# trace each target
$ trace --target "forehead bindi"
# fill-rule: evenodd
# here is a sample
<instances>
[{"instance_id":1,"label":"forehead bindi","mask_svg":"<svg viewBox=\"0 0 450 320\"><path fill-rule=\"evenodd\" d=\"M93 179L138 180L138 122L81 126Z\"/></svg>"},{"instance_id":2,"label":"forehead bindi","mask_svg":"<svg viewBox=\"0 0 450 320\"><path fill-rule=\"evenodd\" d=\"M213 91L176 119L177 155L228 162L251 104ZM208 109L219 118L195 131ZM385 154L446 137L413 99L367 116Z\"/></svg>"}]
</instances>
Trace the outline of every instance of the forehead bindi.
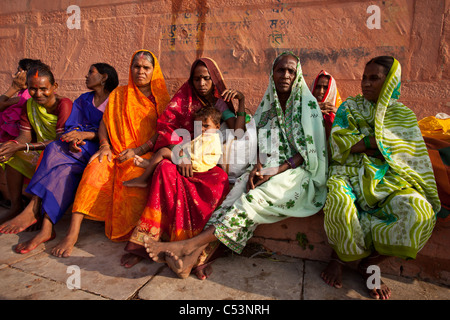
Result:
<instances>
[{"instance_id":1,"label":"forehead bindi","mask_svg":"<svg viewBox=\"0 0 450 320\"><path fill-rule=\"evenodd\" d=\"M46 77L36 76L38 77L34 76L29 79L29 81L30 87L41 88L49 88L51 85L49 79Z\"/></svg>"}]
</instances>

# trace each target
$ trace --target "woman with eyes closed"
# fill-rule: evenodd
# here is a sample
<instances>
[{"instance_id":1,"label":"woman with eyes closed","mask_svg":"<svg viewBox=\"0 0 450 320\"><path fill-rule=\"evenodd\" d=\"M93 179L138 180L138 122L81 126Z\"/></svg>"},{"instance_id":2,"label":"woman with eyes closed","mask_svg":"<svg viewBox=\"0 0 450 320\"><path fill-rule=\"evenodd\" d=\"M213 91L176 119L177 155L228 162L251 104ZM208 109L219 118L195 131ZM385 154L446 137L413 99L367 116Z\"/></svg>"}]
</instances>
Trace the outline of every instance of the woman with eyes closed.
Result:
<instances>
[{"instance_id":1,"label":"woman with eyes closed","mask_svg":"<svg viewBox=\"0 0 450 320\"><path fill-rule=\"evenodd\" d=\"M331 130L330 145L332 157L327 184L329 190L324 210L324 226L333 252L330 262L320 276L328 285L338 288L342 287L342 266L347 262L360 260L358 268L366 285L368 278L373 273L367 273L368 266L376 266L391 256L407 259L414 259L430 237L434 227L440 204L430 159L414 113L399 101L401 84L401 66L397 60L389 56L379 56L366 63L361 83L362 95L348 98L339 108ZM380 280L378 287L368 286L368 294L375 299L390 299L391 293L389 287Z\"/></svg>"},{"instance_id":2,"label":"woman with eyes closed","mask_svg":"<svg viewBox=\"0 0 450 320\"><path fill-rule=\"evenodd\" d=\"M131 267L143 258L149 258L145 251L143 239L148 236L157 241L172 242L190 238L201 232L213 211L218 206L229 191L228 175L218 165L206 172L193 172L190 159L184 157L178 164L168 160L163 160L155 170L151 179L149 197L148 202L141 216L139 223L126 247L126 251L131 252L123 257L122 266ZM245 113L244 96L241 92L230 89L226 89L222 75L215 62L209 58L201 58L193 63L188 81L181 87L172 99L163 115L158 121L158 139L154 150L164 147L172 148L193 138L195 129L200 131L200 127L195 128L194 119L195 112L202 108L217 108L222 114L222 120L227 123L228 128L243 129L245 124ZM232 102L233 98L239 101L238 111L236 116ZM195 272L200 279L207 278L203 271Z\"/></svg>"},{"instance_id":3,"label":"woman with eyes closed","mask_svg":"<svg viewBox=\"0 0 450 320\"><path fill-rule=\"evenodd\" d=\"M2 167L6 167L6 175L8 187L11 197L11 202L17 216L10 220L3 223L0 227L0 233L19 233L37 222L36 218L25 219L19 214L23 209L21 196L22 192L24 177L31 179L35 171L41 152L53 141L59 138L64 131L65 123L72 111L72 101L56 94L58 85L50 68L46 64L38 63L27 71L27 86L31 97L23 104L20 121L20 132L16 139L4 142L0 147L0 162Z\"/></svg>"},{"instance_id":4,"label":"woman with eyes closed","mask_svg":"<svg viewBox=\"0 0 450 320\"><path fill-rule=\"evenodd\" d=\"M148 190L141 188L128 188L123 186L122 182L138 177L146 170L135 166L133 160L135 155L140 155L144 158L150 158L152 147L156 139L156 123L167 105L169 98L165 82L158 60L149 50L139 50L133 54L130 65L128 84L117 88L111 93L98 129L99 149L91 158L84 172L75 196L72 212L72 217L68 232L64 239L52 250L52 254L58 257L69 257L77 241L82 222L84 218L105 222L105 234L111 241L127 241L131 234L140 216L147 200Z\"/></svg>"}]
</instances>

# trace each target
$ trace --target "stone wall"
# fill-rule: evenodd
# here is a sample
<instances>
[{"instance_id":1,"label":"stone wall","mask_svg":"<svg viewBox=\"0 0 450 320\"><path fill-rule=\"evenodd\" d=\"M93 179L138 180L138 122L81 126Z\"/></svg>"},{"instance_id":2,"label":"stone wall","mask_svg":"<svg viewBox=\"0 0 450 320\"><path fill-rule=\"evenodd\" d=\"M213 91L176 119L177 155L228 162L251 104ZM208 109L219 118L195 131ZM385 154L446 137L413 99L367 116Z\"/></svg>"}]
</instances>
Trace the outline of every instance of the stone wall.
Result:
<instances>
[{"instance_id":1,"label":"stone wall","mask_svg":"<svg viewBox=\"0 0 450 320\"><path fill-rule=\"evenodd\" d=\"M342 98L359 93L361 75L366 61L377 55L392 54L401 62L403 69L402 101L413 109L419 119L440 112L450 113L450 46L450 0L393 0L385 1L317 0L313 1L301 0L161 0L109 0L2 0L0 11L0 89L6 91L19 59L26 57L41 59L52 67L60 86L59 93L73 99L85 91L84 77L92 63L107 62L117 68L122 85L127 81L130 58L133 52L142 48L150 49L159 58L171 95L186 80L192 61L201 56L209 56L216 60L229 87L239 88L247 97L247 108L254 112L267 86L268 74L273 58L282 51L291 50L300 56L305 78L309 84L322 68L335 75ZM79 8L79 21L76 11L67 10L72 4Z\"/></svg>"}]
</instances>

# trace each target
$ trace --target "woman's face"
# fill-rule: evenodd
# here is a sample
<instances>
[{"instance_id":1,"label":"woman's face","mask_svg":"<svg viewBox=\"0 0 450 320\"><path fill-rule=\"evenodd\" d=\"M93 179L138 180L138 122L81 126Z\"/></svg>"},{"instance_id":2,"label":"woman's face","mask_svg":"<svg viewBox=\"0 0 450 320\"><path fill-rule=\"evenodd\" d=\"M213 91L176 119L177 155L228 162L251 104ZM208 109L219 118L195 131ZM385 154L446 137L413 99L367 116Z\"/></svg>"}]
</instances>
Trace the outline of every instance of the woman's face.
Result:
<instances>
[{"instance_id":1,"label":"woman's face","mask_svg":"<svg viewBox=\"0 0 450 320\"><path fill-rule=\"evenodd\" d=\"M385 69L384 67L375 63L371 63L365 67L365 68L361 84L362 91L364 98L371 102L376 103L380 94L385 81L386 80Z\"/></svg>"},{"instance_id":2,"label":"woman's face","mask_svg":"<svg viewBox=\"0 0 450 320\"><path fill-rule=\"evenodd\" d=\"M318 101L318 102L322 102L327 91L328 91L329 83L329 77L325 76L320 76L312 93L314 96Z\"/></svg>"},{"instance_id":3,"label":"woman's face","mask_svg":"<svg viewBox=\"0 0 450 320\"><path fill-rule=\"evenodd\" d=\"M96 67L92 66L91 66L86 76L86 84L87 88L93 90L95 87L100 86L104 86L104 82L106 81L107 75L104 75L100 74Z\"/></svg>"},{"instance_id":4,"label":"woman's face","mask_svg":"<svg viewBox=\"0 0 450 320\"><path fill-rule=\"evenodd\" d=\"M287 55L282 57L275 66L273 72L273 78L278 95L280 94L290 93L296 76L297 66L297 59L292 56Z\"/></svg>"},{"instance_id":5,"label":"woman's face","mask_svg":"<svg viewBox=\"0 0 450 320\"><path fill-rule=\"evenodd\" d=\"M193 84L196 91L199 95L203 96L207 96L212 91L213 85L212 79L206 66L199 64L194 70L192 78Z\"/></svg>"},{"instance_id":6,"label":"woman's face","mask_svg":"<svg viewBox=\"0 0 450 320\"><path fill-rule=\"evenodd\" d=\"M133 63L131 68L133 81L136 86L139 87L144 87L150 85L153 73L153 67L152 63L143 56L140 56L142 57L136 59Z\"/></svg>"},{"instance_id":7,"label":"woman's face","mask_svg":"<svg viewBox=\"0 0 450 320\"><path fill-rule=\"evenodd\" d=\"M43 76L30 76L27 83L28 85L28 89L29 93L33 99L39 104L43 106L48 107L52 106L55 101L55 91L58 86L56 83L52 85L47 77Z\"/></svg>"}]
</instances>

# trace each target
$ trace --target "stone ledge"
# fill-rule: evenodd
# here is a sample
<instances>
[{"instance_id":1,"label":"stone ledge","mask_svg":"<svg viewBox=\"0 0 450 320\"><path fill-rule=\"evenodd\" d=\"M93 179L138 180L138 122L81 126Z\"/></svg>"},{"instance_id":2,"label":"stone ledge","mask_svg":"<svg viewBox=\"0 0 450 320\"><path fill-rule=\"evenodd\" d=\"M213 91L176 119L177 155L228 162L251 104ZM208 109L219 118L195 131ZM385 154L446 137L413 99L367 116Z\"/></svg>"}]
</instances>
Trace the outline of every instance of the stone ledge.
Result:
<instances>
[{"instance_id":1,"label":"stone ledge","mask_svg":"<svg viewBox=\"0 0 450 320\"><path fill-rule=\"evenodd\" d=\"M274 224L259 226L250 242L260 244L269 250L280 254L310 260L328 262L332 251L328 244L327 238L323 226L323 213L321 210L318 214L305 218L290 218ZM450 285L450 247L447 243L450 235L450 219L438 219L432 236L425 246L420 252L415 260L405 260L398 258L389 259L382 264L381 269L383 273L420 279L446 285ZM298 234L300 238L300 244L297 238Z\"/></svg>"}]
</instances>

